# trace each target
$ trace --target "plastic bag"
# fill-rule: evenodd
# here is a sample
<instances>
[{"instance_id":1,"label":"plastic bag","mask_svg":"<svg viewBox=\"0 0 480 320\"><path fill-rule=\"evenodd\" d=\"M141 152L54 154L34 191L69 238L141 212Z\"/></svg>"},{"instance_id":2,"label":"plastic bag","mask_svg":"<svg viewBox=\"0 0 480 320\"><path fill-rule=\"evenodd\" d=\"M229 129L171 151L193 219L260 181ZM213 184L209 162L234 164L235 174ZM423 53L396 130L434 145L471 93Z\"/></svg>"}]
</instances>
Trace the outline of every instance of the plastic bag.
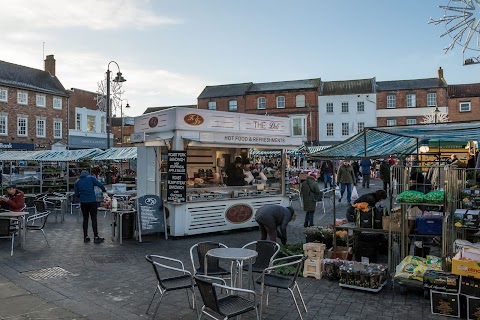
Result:
<instances>
[{"instance_id":1,"label":"plastic bag","mask_svg":"<svg viewBox=\"0 0 480 320\"><path fill-rule=\"evenodd\" d=\"M339 186L336 186L335 191L335 195L336 199L341 199L341 194Z\"/></svg>"},{"instance_id":2,"label":"plastic bag","mask_svg":"<svg viewBox=\"0 0 480 320\"><path fill-rule=\"evenodd\" d=\"M353 186L351 197L352 200L354 200L358 199L359 196L358 193L356 186Z\"/></svg>"}]
</instances>

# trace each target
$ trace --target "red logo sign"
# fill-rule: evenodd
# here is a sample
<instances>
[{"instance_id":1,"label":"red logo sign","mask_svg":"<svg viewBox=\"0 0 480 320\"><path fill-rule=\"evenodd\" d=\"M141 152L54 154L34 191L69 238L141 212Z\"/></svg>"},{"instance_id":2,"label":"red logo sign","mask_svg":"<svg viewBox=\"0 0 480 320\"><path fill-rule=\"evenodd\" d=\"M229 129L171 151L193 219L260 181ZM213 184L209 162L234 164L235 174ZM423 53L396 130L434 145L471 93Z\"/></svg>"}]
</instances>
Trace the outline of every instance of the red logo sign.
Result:
<instances>
[{"instance_id":1,"label":"red logo sign","mask_svg":"<svg viewBox=\"0 0 480 320\"><path fill-rule=\"evenodd\" d=\"M157 117L153 117L149 119L149 126L152 128L156 127L158 124L158 119Z\"/></svg>"},{"instance_id":2,"label":"red logo sign","mask_svg":"<svg viewBox=\"0 0 480 320\"><path fill-rule=\"evenodd\" d=\"M250 221L253 215L253 208L248 205L242 204L235 204L237 205L233 205L226 210L225 215L226 218L229 222L237 224L242 223L249 221Z\"/></svg>"},{"instance_id":3,"label":"red logo sign","mask_svg":"<svg viewBox=\"0 0 480 320\"><path fill-rule=\"evenodd\" d=\"M197 126L203 124L204 120L202 116L197 114L188 114L184 117L184 121L188 124L193 126Z\"/></svg>"}]
</instances>

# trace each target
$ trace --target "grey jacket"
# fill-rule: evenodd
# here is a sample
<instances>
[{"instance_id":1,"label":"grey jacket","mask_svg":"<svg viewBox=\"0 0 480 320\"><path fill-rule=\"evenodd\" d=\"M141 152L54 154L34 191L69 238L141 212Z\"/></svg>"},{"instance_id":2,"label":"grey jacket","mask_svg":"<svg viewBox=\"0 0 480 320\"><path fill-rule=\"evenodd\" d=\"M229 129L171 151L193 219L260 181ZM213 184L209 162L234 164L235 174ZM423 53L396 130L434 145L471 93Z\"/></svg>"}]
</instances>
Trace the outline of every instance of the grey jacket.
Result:
<instances>
[{"instance_id":1,"label":"grey jacket","mask_svg":"<svg viewBox=\"0 0 480 320\"><path fill-rule=\"evenodd\" d=\"M256 211L255 218L256 221L261 223L268 228L275 229L280 226L280 232L282 237L284 237L286 242L287 234L286 230L289 222L291 221L292 217L291 211L282 206L278 205L271 204L269 205L265 205L260 208Z\"/></svg>"},{"instance_id":2,"label":"grey jacket","mask_svg":"<svg viewBox=\"0 0 480 320\"><path fill-rule=\"evenodd\" d=\"M356 179L355 180L355 176L353 168L351 165L348 165L342 164L338 170L337 177L337 183L348 184L354 184Z\"/></svg>"},{"instance_id":3,"label":"grey jacket","mask_svg":"<svg viewBox=\"0 0 480 320\"><path fill-rule=\"evenodd\" d=\"M313 197L313 193L319 195L321 192L319 188L318 184L313 177L308 176L306 180L302 183L301 188L301 192L303 203L303 207L304 211L310 212L311 211L315 211L316 205L316 203Z\"/></svg>"}]
</instances>

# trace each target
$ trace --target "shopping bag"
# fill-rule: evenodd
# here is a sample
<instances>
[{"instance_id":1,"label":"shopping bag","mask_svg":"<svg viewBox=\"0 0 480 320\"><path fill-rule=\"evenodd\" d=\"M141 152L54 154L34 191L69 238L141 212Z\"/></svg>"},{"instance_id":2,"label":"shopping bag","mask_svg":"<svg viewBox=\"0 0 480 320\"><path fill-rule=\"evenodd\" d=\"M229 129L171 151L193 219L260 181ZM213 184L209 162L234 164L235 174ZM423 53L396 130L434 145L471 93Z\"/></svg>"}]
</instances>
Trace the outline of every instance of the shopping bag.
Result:
<instances>
[{"instance_id":1,"label":"shopping bag","mask_svg":"<svg viewBox=\"0 0 480 320\"><path fill-rule=\"evenodd\" d=\"M339 186L336 186L335 191L335 195L336 199L341 199L341 194Z\"/></svg>"},{"instance_id":2,"label":"shopping bag","mask_svg":"<svg viewBox=\"0 0 480 320\"><path fill-rule=\"evenodd\" d=\"M356 186L353 186L351 197L352 200L355 200L359 198L358 192Z\"/></svg>"}]
</instances>

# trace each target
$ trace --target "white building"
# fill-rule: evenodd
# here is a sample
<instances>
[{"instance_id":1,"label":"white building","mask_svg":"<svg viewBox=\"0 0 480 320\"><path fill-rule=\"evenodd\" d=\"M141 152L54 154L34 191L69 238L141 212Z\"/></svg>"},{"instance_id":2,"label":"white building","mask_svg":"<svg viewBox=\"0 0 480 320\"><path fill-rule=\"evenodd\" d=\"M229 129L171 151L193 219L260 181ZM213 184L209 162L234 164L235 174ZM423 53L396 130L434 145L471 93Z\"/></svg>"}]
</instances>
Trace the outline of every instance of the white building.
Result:
<instances>
[{"instance_id":1,"label":"white building","mask_svg":"<svg viewBox=\"0 0 480 320\"><path fill-rule=\"evenodd\" d=\"M319 101L319 121L319 140L321 144L333 144L337 142L343 141L357 134L367 127L374 127L377 125L376 116L376 78L366 79L339 81L321 82Z\"/></svg>"}]
</instances>

